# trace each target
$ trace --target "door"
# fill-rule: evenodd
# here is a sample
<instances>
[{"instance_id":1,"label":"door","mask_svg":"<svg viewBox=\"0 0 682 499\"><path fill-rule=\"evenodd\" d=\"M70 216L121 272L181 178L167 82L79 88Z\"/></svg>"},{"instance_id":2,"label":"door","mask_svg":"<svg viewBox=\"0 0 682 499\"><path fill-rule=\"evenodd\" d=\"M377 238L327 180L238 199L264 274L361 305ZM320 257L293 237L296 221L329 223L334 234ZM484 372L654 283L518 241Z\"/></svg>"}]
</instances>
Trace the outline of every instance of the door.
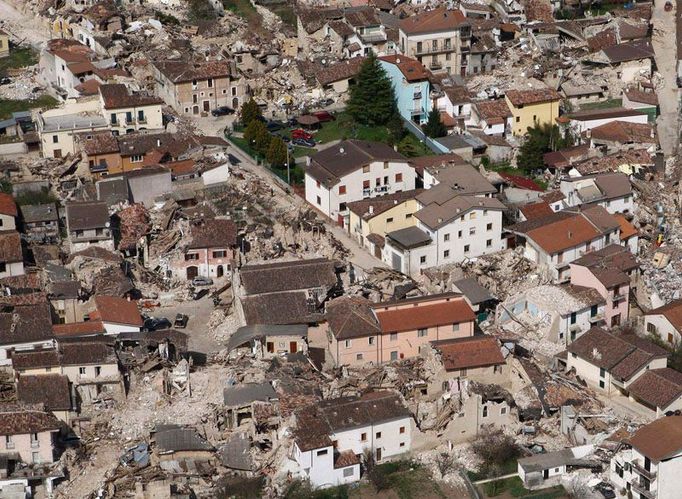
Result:
<instances>
[{"instance_id":1,"label":"door","mask_svg":"<svg viewBox=\"0 0 682 499\"><path fill-rule=\"evenodd\" d=\"M210 102L208 100L204 100L206 101L203 101L203 110L206 112L210 111Z\"/></svg>"},{"instance_id":2,"label":"door","mask_svg":"<svg viewBox=\"0 0 682 499\"><path fill-rule=\"evenodd\" d=\"M376 451L376 461L381 461L382 457L382 450L381 448L377 448Z\"/></svg>"},{"instance_id":3,"label":"door","mask_svg":"<svg viewBox=\"0 0 682 499\"><path fill-rule=\"evenodd\" d=\"M268 341L266 344L266 349L268 353L274 353L274 342L272 342Z\"/></svg>"},{"instance_id":4,"label":"door","mask_svg":"<svg viewBox=\"0 0 682 499\"><path fill-rule=\"evenodd\" d=\"M53 155L54 153L54 158L61 158L62 156L62 154L61 149L55 149Z\"/></svg>"},{"instance_id":5,"label":"door","mask_svg":"<svg viewBox=\"0 0 682 499\"><path fill-rule=\"evenodd\" d=\"M218 265L217 267L217 271L216 273L218 278L223 277L224 273L224 270L222 265Z\"/></svg>"},{"instance_id":6,"label":"door","mask_svg":"<svg viewBox=\"0 0 682 499\"><path fill-rule=\"evenodd\" d=\"M374 247L374 255L376 258L381 259L382 257L382 251L380 246L376 245Z\"/></svg>"},{"instance_id":7,"label":"door","mask_svg":"<svg viewBox=\"0 0 682 499\"><path fill-rule=\"evenodd\" d=\"M232 106L234 110L237 110L239 106L239 99L236 97L232 99Z\"/></svg>"},{"instance_id":8,"label":"door","mask_svg":"<svg viewBox=\"0 0 682 499\"><path fill-rule=\"evenodd\" d=\"M296 353L297 351L297 342L295 341L291 341L290 344L290 348L289 346L290 353Z\"/></svg>"},{"instance_id":9,"label":"door","mask_svg":"<svg viewBox=\"0 0 682 499\"><path fill-rule=\"evenodd\" d=\"M544 471L543 469L543 479L548 479L549 477L549 469L545 469Z\"/></svg>"},{"instance_id":10,"label":"door","mask_svg":"<svg viewBox=\"0 0 682 499\"><path fill-rule=\"evenodd\" d=\"M186 268L187 280L191 280L198 276L198 267L196 266L190 266Z\"/></svg>"},{"instance_id":11,"label":"door","mask_svg":"<svg viewBox=\"0 0 682 499\"><path fill-rule=\"evenodd\" d=\"M197 105L193 106L193 114L199 114L199 106L195 106Z\"/></svg>"}]
</instances>

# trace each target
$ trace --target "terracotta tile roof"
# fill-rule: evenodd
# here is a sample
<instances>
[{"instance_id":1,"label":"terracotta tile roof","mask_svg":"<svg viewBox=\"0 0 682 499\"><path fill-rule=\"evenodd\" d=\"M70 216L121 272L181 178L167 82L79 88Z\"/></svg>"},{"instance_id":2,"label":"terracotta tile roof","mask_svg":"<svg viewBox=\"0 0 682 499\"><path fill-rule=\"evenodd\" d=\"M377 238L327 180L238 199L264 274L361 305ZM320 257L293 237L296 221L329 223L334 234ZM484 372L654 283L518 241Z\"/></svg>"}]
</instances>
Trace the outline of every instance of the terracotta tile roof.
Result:
<instances>
[{"instance_id":1,"label":"terracotta tile roof","mask_svg":"<svg viewBox=\"0 0 682 499\"><path fill-rule=\"evenodd\" d=\"M541 199L550 204L556 202L561 201L565 199L565 195L559 190L553 190L541 195Z\"/></svg>"},{"instance_id":2,"label":"terracotta tile roof","mask_svg":"<svg viewBox=\"0 0 682 499\"><path fill-rule=\"evenodd\" d=\"M5 231L0 233L0 262L13 263L22 262L23 258L20 233L14 231Z\"/></svg>"},{"instance_id":3,"label":"terracotta tile roof","mask_svg":"<svg viewBox=\"0 0 682 499\"><path fill-rule=\"evenodd\" d=\"M461 11L457 10L448 10L447 7L441 7L436 9L411 16L404 19L399 24L400 30L409 35L423 34L442 31L455 30L462 26L468 25L467 19Z\"/></svg>"},{"instance_id":4,"label":"terracotta tile roof","mask_svg":"<svg viewBox=\"0 0 682 499\"><path fill-rule=\"evenodd\" d=\"M657 94L654 92L645 92L638 89L631 88L624 91L624 95L626 96L628 100L634 102L647 104L653 106L657 106L659 105Z\"/></svg>"},{"instance_id":5,"label":"terracotta tile roof","mask_svg":"<svg viewBox=\"0 0 682 499\"><path fill-rule=\"evenodd\" d=\"M636 235L639 233L635 226L626 219L624 215L618 213L613 216L618 220L620 227L620 238L622 242Z\"/></svg>"},{"instance_id":6,"label":"terracotta tile roof","mask_svg":"<svg viewBox=\"0 0 682 499\"><path fill-rule=\"evenodd\" d=\"M518 188L536 191L543 192L544 190L535 182L533 180L526 177L514 175L503 172L498 174L505 180L514 186Z\"/></svg>"},{"instance_id":7,"label":"terracotta tile roof","mask_svg":"<svg viewBox=\"0 0 682 499\"><path fill-rule=\"evenodd\" d=\"M126 85L122 84L104 84L99 87L99 92L104 103L104 108L110 110L122 108L145 106L158 104L161 105L163 100L155 96L148 95L141 93L136 93L130 92Z\"/></svg>"},{"instance_id":8,"label":"terracotta tile roof","mask_svg":"<svg viewBox=\"0 0 682 499\"><path fill-rule=\"evenodd\" d=\"M534 241L547 253L552 254L581 245L585 243L593 240L599 236L600 232L582 216L578 215L550 222L543 226L530 230L525 234Z\"/></svg>"},{"instance_id":9,"label":"terracotta tile roof","mask_svg":"<svg viewBox=\"0 0 682 499\"><path fill-rule=\"evenodd\" d=\"M638 264L633 254L626 248L617 244L611 244L600 250L591 252L571 262L571 264L588 268L597 279L608 289L620 285L629 284L630 280L628 273L638 268Z\"/></svg>"},{"instance_id":10,"label":"terracotta tile roof","mask_svg":"<svg viewBox=\"0 0 682 499\"><path fill-rule=\"evenodd\" d=\"M331 301L326 305L326 318L331 332L338 341L361 337L376 336L382 332L372 310L372 304L367 299L360 297L356 297L344 296Z\"/></svg>"},{"instance_id":11,"label":"terracotta tile roof","mask_svg":"<svg viewBox=\"0 0 682 499\"><path fill-rule=\"evenodd\" d=\"M526 220L530 220L540 218L554 213L550 206L546 201L541 201L539 202L531 203L521 206L519 209L526 219Z\"/></svg>"},{"instance_id":12,"label":"terracotta tile roof","mask_svg":"<svg viewBox=\"0 0 682 499\"><path fill-rule=\"evenodd\" d=\"M679 399L682 395L682 373L670 368L648 370L627 387L629 394L646 403L651 406L665 410L671 404Z\"/></svg>"},{"instance_id":13,"label":"terracotta tile roof","mask_svg":"<svg viewBox=\"0 0 682 499\"><path fill-rule=\"evenodd\" d=\"M479 115L483 120L488 121L494 118L507 118L513 116L505 99L498 99L496 100L491 100L474 102L473 104L476 108Z\"/></svg>"},{"instance_id":14,"label":"terracotta tile roof","mask_svg":"<svg viewBox=\"0 0 682 499\"><path fill-rule=\"evenodd\" d=\"M547 102L559 101L561 97L556 91L550 88L544 88L542 89L518 90L508 90L505 94L508 100L516 107L532 104L537 104Z\"/></svg>"},{"instance_id":15,"label":"terracotta tile roof","mask_svg":"<svg viewBox=\"0 0 682 499\"><path fill-rule=\"evenodd\" d=\"M405 78L408 82L423 81L428 79L431 73L418 60L402 55L390 55L380 57L379 60L397 66Z\"/></svg>"},{"instance_id":16,"label":"terracotta tile roof","mask_svg":"<svg viewBox=\"0 0 682 499\"><path fill-rule=\"evenodd\" d=\"M102 321L96 320L90 320L90 321L61 324L54 324L52 327L54 335L58 338L61 337L86 336L103 334L106 332Z\"/></svg>"},{"instance_id":17,"label":"terracotta tile roof","mask_svg":"<svg viewBox=\"0 0 682 499\"><path fill-rule=\"evenodd\" d=\"M89 132L75 134L76 141L82 152L89 156L101 154L114 153L119 152L119 144L117 138L109 129L105 131Z\"/></svg>"},{"instance_id":18,"label":"terracotta tile roof","mask_svg":"<svg viewBox=\"0 0 682 499\"><path fill-rule=\"evenodd\" d=\"M353 78L357 75L363 62L365 61L365 57L355 57L347 60L342 61L326 66L315 65L311 69L320 85L325 86L340 81Z\"/></svg>"},{"instance_id":19,"label":"terracotta tile roof","mask_svg":"<svg viewBox=\"0 0 682 499\"><path fill-rule=\"evenodd\" d=\"M361 462L359 455L356 455L352 450L348 450L340 453L336 456L334 463L334 468L338 469L360 464Z\"/></svg>"},{"instance_id":20,"label":"terracotta tile roof","mask_svg":"<svg viewBox=\"0 0 682 499\"><path fill-rule=\"evenodd\" d=\"M62 342L60 346L61 355L60 359L62 365L66 366L104 364L117 364L117 358L113 346L100 341L89 341L85 340L76 342Z\"/></svg>"},{"instance_id":21,"label":"terracotta tile roof","mask_svg":"<svg viewBox=\"0 0 682 499\"><path fill-rule=\"evenodd\" d=\"M668 416L656 420L638 429L628 442L642 454L654 462L658 462L678 454L682 448L682 416Z\"/></svg>"},{"instance_id":22,"label":"terracotta tile roof","mask_svg":"<svg viewBox=\"0 0 682 499\"><path fill-rule=\"evenodd\" d=\"M387 334L393 332L411 331L426 328L463 323L472 321L476 318L474 312L462 296L456 295L448 298L444 301L439 303L428 303L432 300L443 300L443 296L425 297L417 305L406 308L395 308L395 305L407 305L412 302L408 300L392 303L378 303L373 306L375 314L380 325L382 333Z\"/></svg>"},{"instance_id":23,"label":"terracotta tile roof","mask_svg":"<svg viewBox=\"0 0 682 499\"><path fill-rule=\"evenodd\" d=\"M678 299L672 301L667 304L657 308L655 308L644 314L646 315L663 315L678 332L682 332L682 299Z\"/></svg>"},{"instance_id":24,"label":"terracotta tile roof","mask_svg":"<svg viewBox=\"0 0 682 499\"><path fill-rule=\"evenodd\" d=\"M383 213L400 204L413 199L424 190L416 189L414 190L397 192L389 195L355 201L347 204L348 209L359 216L364 220L369 220Z\"/></svg>"},{"instance_id":25,"label":"terracotta tile roof","mask_svg":"<svg viewBox=\"0 0 682 499\"><path fill-rule=\"evenodd\" d=\"M586 40L589 48L591 52L597 52L605 48L613 46L618 43L618 38L615 27L610 27L599 32Z\"/></svg>"},{"instance_id":26,"label":"terracotta tile roof","mask_svg":"<svg viewBox=\"0 0 682 499\"><path fill-rule=\"evenodd\" d=\"M372 7L360 7L358 8L344 10L344 17L347 23L354 27L359 28L373 26L377 26L381 24L377 11Z\"/></svg>"},{"instance_id":27,"label":"terracotta tile roof","mask_svg":"<svg viewBox=\"0 0 682 499\"><path fill-rule=\"evenodd\" d=\"M237 240L237 227L233 220L226 219L208 219L200 222L199 224L191 226L190 233L191 241L188 246L189 249L218 248L230 248L236 246Z\"/></svg>"},{"instance_id":28,"label":"terracotta tile roof","mask_svg":"<svg viewBox=\"0 0 682 499\"><path fill-rule=\"evenodd\" d=\"M654 162L651 155L644 149L633 149L631 150L625 150L601 157L587 159L574 164L573 167L583 175L605 172L616 172L624 165L630 165L653 166Z\"/></svg>"},{"instance_id":29,"label":"terracotta tile roof","mask_svg":"<svg viewBox=\"0 0 682 499\"><path fill-rule=\"evenodd\" d=\"M440 352L441 360L446 371L450 371L490 366L495 365L504 364L505 360L502 354L498 340L490 336L481 335L451 340L432 342L432 345Z\"/></svg>"},{"instance_id":30,"label":"terracotta tile roof","mask_svg":"<svg viewBox=\"0 0 682 499\"><path fill-rule=\"evenodd\" d=\"M653 144L657 143L654 125L646 123L633 123L619 120L615 120L593 128L589 131L592 139L609 141L623 143L632 143Z\"/></svg>"},{"instance_id":31,"label":"terracotta tile roof","mask_svg":"<svg viewBox=\"0 0 682 499\"><path fill-rule=\"evenodd\" d=\"M31 404L43 404L46 411L67 411L72 409L71 396L68 377L63 374L52 374L29 375L20 375L17 384L17 399L21 402Z\"/></svg>"},{"instance_id":32,"label":"terracotta tile roof","mask_svg":"<svg viewBox=\"0 0 682 499\"><path fill-rule=\"evenodd\" d=\"M177 158L195 148L199 148L201 144L195 136L178 133L132 133L119 136L118 139L121 156L143 155L157 150L161 156L168 154L173 159Z\"/></svg>"},{"instance_id":33,"label":"terracotta tile roof","mask_svg":"<svg viewBox=\"0 0 682 499\"><path fill-rule=\"evenodd\" d=\"M610 63L615 64L637 60L654 58L654 52L649 38L644 40L638 40L621 43L610 47L605 48L601 51Z\"/></svg>"},{"instance_id":34,"label":"terracotta tile roof","mask_svg":"<svg viewBox=\"0 0 682 499\"><path fill-rule=\"evenodd\" d=\"M79 92L80 96L88 96L97 95L99 92L99 88L101 84L100 80L94 79L89 79L82 83L74 87L75 90Z\"/></svg>"},{"instance_id":35,"label":"terracotta tile roof","mask_svg":"<svg viewBox=\"0 0 682 499\"><path fill-rule=\"evenodd\" d=\"M40 433L46 431L57 431L61 426L60 422L53 414L36 410L6 409L0 405L0 435L19 435L35 433Z\"/></svg>"},{"instance_id":36,"label":"terracotta tile roof","mask_svg":"<svg viewBox=\"0 0 682 499\"><path fill-rule=\"evenodd\" d=\"M529 22L534 21L540 21L548 23L554 23L554 18L552 12L552 4L547 0L523 0L524 9L527 21Z\"/></svg>"},{"instance_id":37,"label":"terracotta tile roof","mask_svg":"<svg viewBox=\"0 0 682 499\"><path fill-rule=\"evenodd\" d=\"M35 350L33 351L14 351L11 355L12 366L14 370L21 371L21 370L34 369L59 366L59 355L57 350Z\"/></svg>"},{"instance_id":38,"label":"terracotta tile roof","mask_svg":"<svg viewBox=\"0 0 682 499\"><path fill-rule=\"evenodd\" d=\"M200 80L212 78L230 77L231 73L229 61L196 62L192 63L177 61L158 61L153 63L157 70L169 79L172 83L181 83L196 80Z\"/></svg>"},{"instance_id":39,"label":"terracotta tile roof","mask_svg":"<svg viewBox=\"0 0 682 499\"><path fill-rule=\"evenodd\" d=\"M5 193L0 193L0 214L15 217L17 216L17 208L16 203L12 195Z\"/></svg>"},{"instance_id":40,"label":"terracotta tile roof","mask_svg":"<svg viewBox=\"0 0 682 499\"><path fill-rule=\"evenodd\" d=\"M450 100L452 104L463 104L471 102L471 98L470 93L467 87L463 86L456 85L443 88L443 90Z\"/></svg>"},{"instance_id":41,"label":"terracotta tile roof","mask_svg":"<svg viewBox=\"0 0 682 499\"><path fill-rule=\"evenodd\" d=\"M309 34L311 34L320 29L328 22L332 20L338 20L343 18L343 10L336 8L307 8L299 5L296 9L296 13L305 31Z\"/></svg>"},{"instance_id":42,"label":"terracotta tile roof","mask_svg":"<svg viewBox=\"0 0 682 499\"><path fill-rule=\"evenodd\" d=\"M143 321L139 311L137 302L113 296L95 296L96 313L91 314L91 320L100 320L106 323L122 324L142 327Z\"/></svg>"},{"instance_id":43,"label":"terracotta tile roof","mask_svg":"<svg viewBox=\"0 0 682 499\"><path fill-rule=\"evenodd\" d=\"M444 171L450 168L454 168L458 165L464 165L471 170L471 166L460 156L454 153L449 153L447 154L433 155L410 158L409 162L415 169L420 176L426 170L437 175L439 172ZM464 170L464 166L462 170L465 175L469 172Z\"/></svg>"}]
</instances>

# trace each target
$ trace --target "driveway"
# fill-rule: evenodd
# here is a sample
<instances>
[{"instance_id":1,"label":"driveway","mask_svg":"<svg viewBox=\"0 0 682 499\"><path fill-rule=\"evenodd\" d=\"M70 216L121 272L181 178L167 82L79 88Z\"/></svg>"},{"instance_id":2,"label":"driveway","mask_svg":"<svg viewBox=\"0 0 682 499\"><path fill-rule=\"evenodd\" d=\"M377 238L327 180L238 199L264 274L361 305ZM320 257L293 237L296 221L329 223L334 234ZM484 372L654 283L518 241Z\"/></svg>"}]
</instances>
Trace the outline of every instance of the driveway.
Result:
<instances>
[{"instance_id":1,"label":"driveway","mask_svg":"<svg viewBox=\"0 0 682 499\"><path fill-rule=\"evenodd\" d=\"M207 326L210 315L215 309L210 294L199 300L190 300L177 303L171 306L159 307L149 313L156 317L166 317L172 322L174 321L176 314L181 313L186 314L189 318L186 329L179 329L188 335L188 347L190 351L207 355L213 352L217 352L224 347L216 341L211 330Z\"/></svg>"},{"instance_id":2,"label":"driveway","mask_svg":"<svg viewBox=\"0 0 682 499\"><path fill-rule=\"evenodd\" d=\"M654 2L652 17L653 28L652 43L655 53L655 61L661 78L655 82L660 108L660 115L657 120L657 130L661 147L666 157L670 156L676 153L679 141L679 92L676 81L677 73L677 50L676 15L675 10L668 12L664 11L665 1ZM673 2L674 7L678 2Z\"/></svg>"}]
</instances>

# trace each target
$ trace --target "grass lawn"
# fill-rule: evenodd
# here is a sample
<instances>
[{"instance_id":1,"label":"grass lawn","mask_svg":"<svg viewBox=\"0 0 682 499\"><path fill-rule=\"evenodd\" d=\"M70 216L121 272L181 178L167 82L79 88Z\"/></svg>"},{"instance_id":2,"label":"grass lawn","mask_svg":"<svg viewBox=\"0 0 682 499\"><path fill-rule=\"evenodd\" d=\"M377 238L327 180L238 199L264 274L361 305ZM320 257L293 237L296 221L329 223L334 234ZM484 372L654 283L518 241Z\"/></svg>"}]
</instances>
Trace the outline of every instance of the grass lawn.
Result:
<instances>
[{"instance_id":1,"label":"grass lawn","mask_svg":"<svg viewBox=\"0 0 682 499\"><path fill-rule=\"evenodd\" d=\"M36 52L32 48L24 47L11 47L10 55L8 57L0 59L0 76L5 76L8 69L22 68L34 65L38 62L38 57Z\"/></svg>"},{"instance_id":2,"label":"grass lawn","mask_svg":"<svg viewBox=\"0 0 682 499\"><path fill-rule=\"evenodd\" d=\"M336 120L328 122L322 124L321 129L316 132L314 136L317 143L325 143L336 140L355 139L383 142L388 142L390 138L390 131L384 126L371 127L357 124L347 113L341 112L336 115Z\"/></svg>"},{"instance_id":3,"label":"grass lawn","mask_svg":"<svg viewBox=\"0 0 682 499\"><path fill-rule=\"evenodd\" d=\"M500 476L505 475L516 472L518 468L517 461L516 459L511 459L502 465L501 465L497 471L495 476ZM495 478L493 476L489 476L485 473L471 471L467 471L467 475L472 482L474 482L488 478Z\"/></svg>"},{"instance_id":4,"label":"grass lawn","mask_svg":"<svg viewBox=\"0 0 682 499\"><path fill-rule=\"evenodd\" d=\"M587 110L602 109L613 108L622 106L622 99L619 98L615 99L610 99L602 102L588 103L580 105L580 110Z\"/></svg>"},{"instance_id":5,"label":"grass lawn","mask_svg":"<svg viewBox=\"0 0 682 499\"><path fill-rule=\"evenodd\" d=\"M533 491L526 489L523 485L523 483L519 477L513 477L505 479L486 483L479 487L487 498L492 498L497 497L502 498L541 499L558 499L568 497L567 493L563 486L559 485L554 487Z\"/></svg>"},{"instance_id":6,"label":"grass lawn","mask_svg":"<svg viewBox=\"0 0 682 499\"><path fill-rule=\"evenodd\" d=\"M36 108L50 109L57 106L58 103L56 99L48 95L43 95L36 99L28 100L16 100L0 99L0 119L5 119L10 118L13 112L27 111Z\"/></svg>"},{"instance_id":7,"label":"grass lawn","mask_svg":"<svg viewBox=\"0 0 682 499\"><path fill-rule=\"evenodd\" d=\"M279 16L283 23L293 28L297 28L297 18L292 5L287 3L285 4L275 5L267 7L267 8L278 16Z\"/></svg>"}]
</instances>

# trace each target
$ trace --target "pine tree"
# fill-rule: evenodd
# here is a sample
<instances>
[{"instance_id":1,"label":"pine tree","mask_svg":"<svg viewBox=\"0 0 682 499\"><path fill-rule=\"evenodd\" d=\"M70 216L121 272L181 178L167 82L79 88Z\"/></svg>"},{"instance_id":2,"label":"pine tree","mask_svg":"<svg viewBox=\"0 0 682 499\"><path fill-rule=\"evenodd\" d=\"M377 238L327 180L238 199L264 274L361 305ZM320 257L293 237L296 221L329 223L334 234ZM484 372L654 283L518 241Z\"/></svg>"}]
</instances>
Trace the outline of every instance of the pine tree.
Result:
<instances>
[{"instance_id":1,"label":"pine tree","mask_svg":"<svg viewBox=\"0 0 682 499\"><path fill-rule=\"evenodd\" d=\"M447 134L447 129L441 120L440 112L434 107L430 112L428 116L428 121L423 127L424 132L427 136L432 138L443 137Z\"/></svg>"},{"instance_id":2,"label":"pine tree","mask_svg":"<svg viewBox=\"0 0 682 499\"><path fill-rule=\"evenodd\" d=\"M246 128L244 134L244 138L252 149L260 155L265 155L268 150L272 136L269 133L264 123L258 120L252 120Z\"/></svg>"},{"instance_id":3,"label":"pine tree","mask_svg":"<svg viewBox=\"0 0 682 499\"><path fill-rule=\"evenodd\" d=\"M545 124L540 126L529 127L524 142L519 149L517 160L518 167L528 171L540 169L544 168L544 154L548 152L555 151L573 145L573 140L570 134L563 137L558 126L554 125Z\"/></svg>"},{"instance_id":4,"label":"pine tree","mask_svg":"<svg viewBox=\"0 0 682 499\"><path fill-rule=\"evenodd\" d=\"M261 111L256 102L252 98L243 103L240 112L240 116L242 124L247 128L251 122L257 119L262 116Z\"/></svg>"},{"instance_id":5,"label":"pine tree","mask_svg":"<svg viewBox=\"0 0 682 499\"><path fill-rule=\"evenodd\" d=\"M386 125L397 112L395 92L391 81L374 54L370 51L370 54L362 64L355 83L349 90L350 95L347 107L347 111L358 123L371 126Z\"/></svg>"},{"instance_id":6,"label":"pine tree","mask_svg":"<svg viewBox=\"0 0 682 499\"><path fill-rule=\"evenodd\" d=\"M266 156L266 160L273 166L279 168L286 166L287 156L287 146L281 138L277 137L273 137L269 145Z\"/></svg>"}]
</instances>

